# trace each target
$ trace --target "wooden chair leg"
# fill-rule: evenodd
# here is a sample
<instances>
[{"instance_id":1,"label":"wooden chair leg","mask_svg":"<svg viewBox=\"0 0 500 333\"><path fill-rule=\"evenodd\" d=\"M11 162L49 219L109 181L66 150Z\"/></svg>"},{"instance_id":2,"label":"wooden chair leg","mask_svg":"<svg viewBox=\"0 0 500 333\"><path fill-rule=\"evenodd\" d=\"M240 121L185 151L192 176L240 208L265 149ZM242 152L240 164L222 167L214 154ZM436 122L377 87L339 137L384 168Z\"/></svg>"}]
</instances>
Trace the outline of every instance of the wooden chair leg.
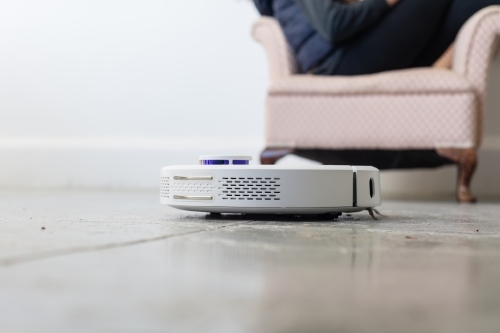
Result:
<instances>
[{"instance_id":1,"label":"wooden chair leg","mask_svg":"<svg viewBox=\"0 0 500 333\"><path fill-rule=\"evenodd\" d=\"M261 154L260 158L261 164L266 165L273 165L280 159L289 154L293 153L293 149L283 148L266 148Z\"/></svg>"},{"instance_id":2,"label":"wooden chair leg","mask_svg":"<svg viewBox=\"0 0 500 333\"><path fill-rule=\"evenodd\" d=\"M470 188L470 184L477 165L477 154L475 149L436 149L438 154L454 162L458 165L459 169L457 191L456 195L457 199L460 203L472 203L476 202L476 197L472 195Z\"/></svg>"}]
</instances>

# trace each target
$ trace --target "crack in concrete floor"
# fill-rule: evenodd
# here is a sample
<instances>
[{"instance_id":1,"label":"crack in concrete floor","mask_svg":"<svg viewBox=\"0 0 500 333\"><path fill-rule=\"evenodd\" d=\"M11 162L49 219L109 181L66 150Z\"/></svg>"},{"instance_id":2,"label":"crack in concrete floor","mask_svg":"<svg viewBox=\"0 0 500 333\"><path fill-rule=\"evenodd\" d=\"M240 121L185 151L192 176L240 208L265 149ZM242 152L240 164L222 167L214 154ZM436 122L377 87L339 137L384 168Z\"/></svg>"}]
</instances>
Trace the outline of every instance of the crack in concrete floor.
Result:
<instances>
[{"instance_id":1,"label":"crack in concrete floor","mask_svg":"<svg viewBox=\"0 0 500 333\"><path fill-rule=\"evenodd\" d=\"M48 251L40 253L34 253L23 255L14 256L10 258L0 258L0 267L10 266L56 257L74 254L96 251L100 251L131 246L154 242L174 238L195 234L214 231L231 227L242 225L251 221L239 222L216 227L212 227L190 231L173 234L164 235L155 237L140 239L129 241L124 241L115 243L111 243L99 245L85 246L56 250Z\"/></svg>"}]
</instances>

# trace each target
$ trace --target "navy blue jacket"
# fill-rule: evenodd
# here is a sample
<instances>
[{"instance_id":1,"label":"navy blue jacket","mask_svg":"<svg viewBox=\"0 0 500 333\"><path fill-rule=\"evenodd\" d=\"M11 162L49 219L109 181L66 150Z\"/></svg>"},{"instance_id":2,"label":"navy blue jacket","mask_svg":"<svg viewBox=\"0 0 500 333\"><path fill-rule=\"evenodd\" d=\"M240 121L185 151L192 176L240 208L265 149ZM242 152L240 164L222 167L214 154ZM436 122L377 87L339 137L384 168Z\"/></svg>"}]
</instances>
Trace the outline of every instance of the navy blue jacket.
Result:
<instances>
[{"instance_id":1,"label":"navy blue jacket","mask_svg":"<svg viewBox=\"0 0 500 333\"><path fill-rule=\"evenodd\" d=\"M336 45L343 43L363 32L379 19L389 8L385 0L366 0L350 4L344 3L340 0L253 0L261 15L275 17L278 21L290 46L294 51L302 73L307 72L329 55L340 50ZM342 53L337 52L339 61Z\"/></svg>"}]
</instances>

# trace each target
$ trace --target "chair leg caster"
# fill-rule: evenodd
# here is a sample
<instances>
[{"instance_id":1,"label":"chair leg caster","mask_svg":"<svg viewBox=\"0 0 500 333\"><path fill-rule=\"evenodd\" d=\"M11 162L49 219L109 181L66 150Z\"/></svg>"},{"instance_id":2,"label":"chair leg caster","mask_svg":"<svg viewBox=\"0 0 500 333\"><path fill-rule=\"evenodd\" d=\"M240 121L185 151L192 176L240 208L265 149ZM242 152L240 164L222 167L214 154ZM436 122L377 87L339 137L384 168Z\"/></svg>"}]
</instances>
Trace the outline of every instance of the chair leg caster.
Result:
<instances>
[{"instance_id":1,"label":"chair leg caster","mask_svg":"<svg viewBox=\"0 0 500 333\"><path fill-rule=\"evenodd\" d=\"M477 165L477 154L475 149L438 149L436 153L452 161L458 165L459 169L457 189L456 195L459 203L475 203L477 200L470 190L470 184Z\"/></svg>"}]
</instances>

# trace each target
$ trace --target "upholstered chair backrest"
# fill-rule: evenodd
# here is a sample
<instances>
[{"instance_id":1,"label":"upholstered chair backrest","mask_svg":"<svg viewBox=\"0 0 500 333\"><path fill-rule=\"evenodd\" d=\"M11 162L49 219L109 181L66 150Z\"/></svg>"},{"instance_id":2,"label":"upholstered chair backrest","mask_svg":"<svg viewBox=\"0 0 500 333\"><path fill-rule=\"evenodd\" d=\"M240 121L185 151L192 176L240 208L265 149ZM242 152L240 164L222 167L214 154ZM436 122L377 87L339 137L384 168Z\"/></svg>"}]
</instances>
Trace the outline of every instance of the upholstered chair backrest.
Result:
<instances>
[{"instance_id":1,"label":"upholstered chair backrest","mask_svg":"<svg viewBox=\"0 0 500 333\"><path fill-rule=\"evenodd\" d=\"M252 34L255 40L261 43L265 49L267 55L268 61L270 79L271 83L279 80L282 78L298 73L298 67L293 53L286 40L281 28L278 23L274 18L266 17L262 17L253 25Z\"/></svg>"}]
</instances>

